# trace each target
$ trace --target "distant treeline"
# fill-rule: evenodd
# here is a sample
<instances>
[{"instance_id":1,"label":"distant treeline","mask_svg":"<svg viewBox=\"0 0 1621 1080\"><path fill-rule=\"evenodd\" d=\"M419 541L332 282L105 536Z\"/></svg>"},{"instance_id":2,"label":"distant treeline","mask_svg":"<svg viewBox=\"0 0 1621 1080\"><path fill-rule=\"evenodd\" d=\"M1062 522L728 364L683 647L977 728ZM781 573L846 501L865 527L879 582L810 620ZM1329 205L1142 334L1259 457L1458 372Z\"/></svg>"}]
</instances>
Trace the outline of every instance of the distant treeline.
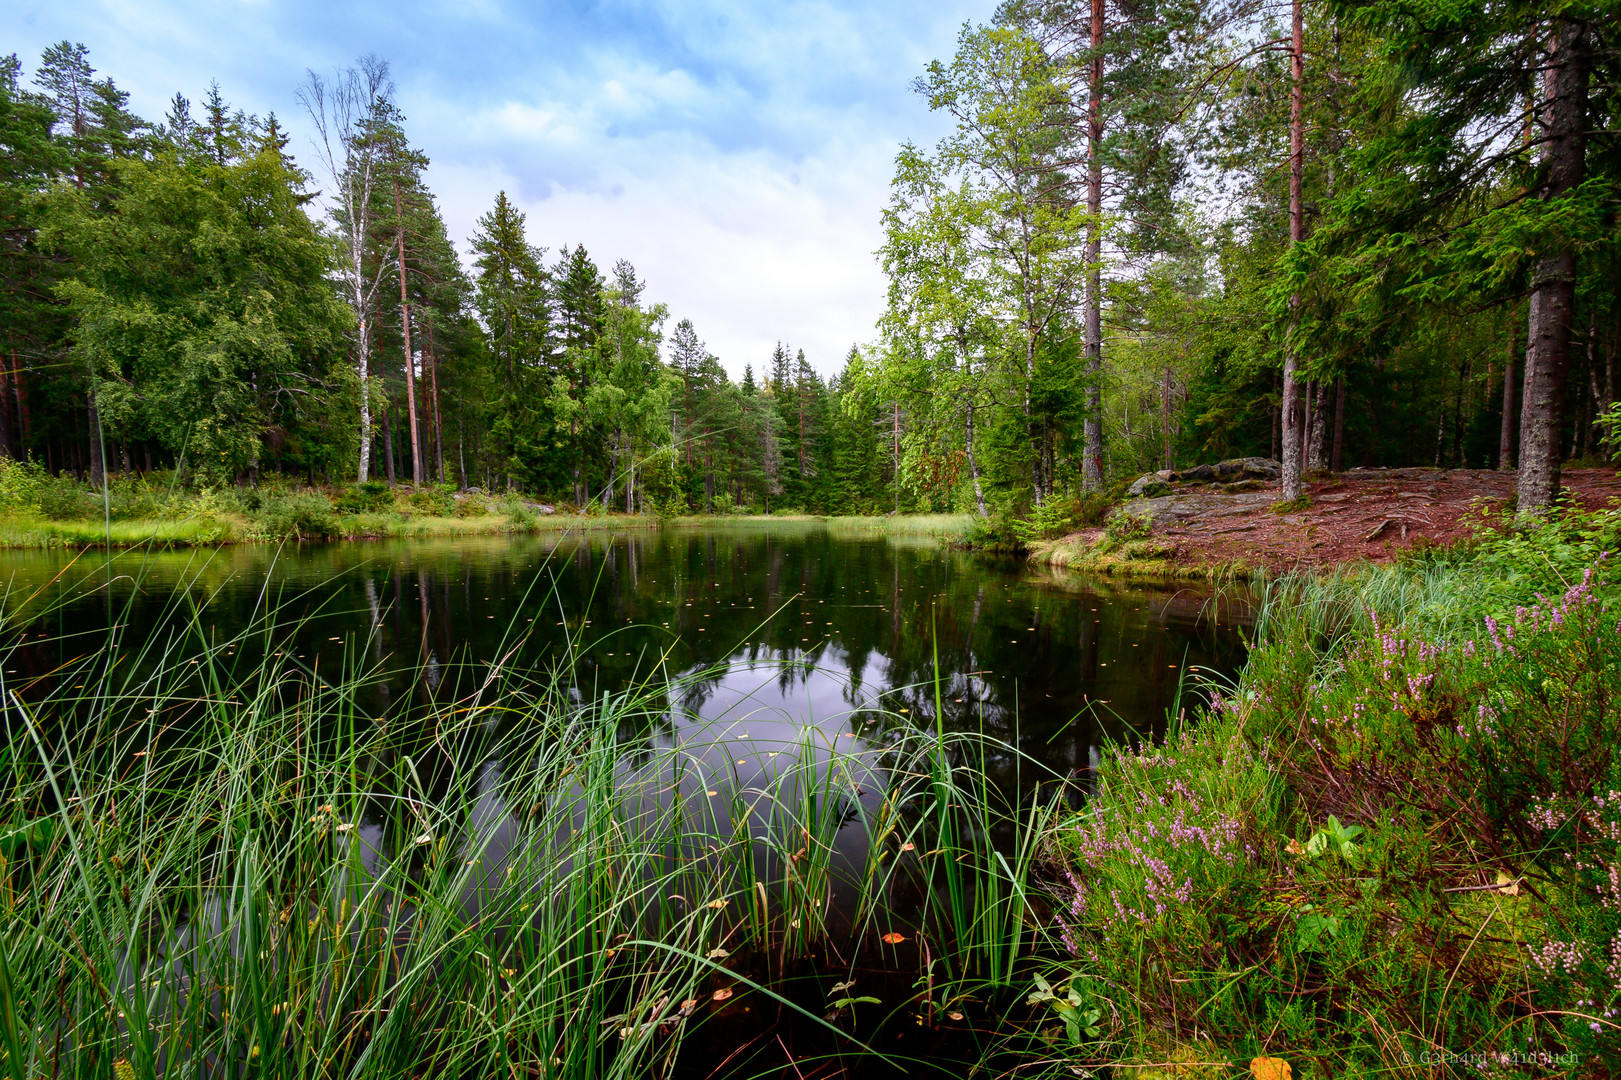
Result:
<instances>
[{"instance_id":1,"label":"distant treeline","mask_svg":"<svg viewBox=\"0 0 1621 1080\"><path fill-rule=\"evenodd\" d=\"M666 306L645 301L643 281L625 260L605 275L582 246L563 246L553 259L529 241L523 216L501 192L470 242L472 273L464 267L422 176L428 159L409 142L384 63L374 59L300 89L318 138L307 169L292 156L281 120L234 110L213 85L197 108L177 94L160 124L134 116L113 80L96 78L84 47L65 43L47 50L28 88L16 56L0 62L0 206L5 238L0 328L0 451L98 482L103 472L181 468L202 483L251 483L268 471L325 484L372 479L485 487L625 510L783 510L872 512L918 505L916 494L896 485L895 408L857 391L851 374L823 380L799 352L779 344L762 372L734 383L685 319L670 329Z\"/></svg>"},{"instance_id":2,"label":"distant treeline","mask_svg":"<svg viewBox=\"0 0 1621 1080\"><path fill-rule=\"evenodd\" d=\"M387 64L375 58L298 88L315 143L296 161L281 121L234 110L213 85L196 107L177 94L161 123L136 118L111 79L97 79L82 45L54 45L29 76L15 56L0 64L0 451L95 480L105 471L181 467L204 484L251 483L267 470L326 484L373 478L482 487L621 509L1042 512L1056 529L1083 513L1079 498L1155 468L1258 453L1283 459L1286 494L1304 471L1364 464L1521 465L1521 506L1551 501L1563 459L1596 457L1617 397L1614 363L1621 340L1621 157L1615 136L1621 55L1607 8L1509 3L1462 20L1393 0L1340 0L1314 5L1208 0L1003 3L989 25L965 27L953 58L931 64L914 85L956 128L934 147L902 146L883 223L888 305L871 345L851 350L839 376L826 380L786 344L733 383L688 320L676 322L625 260L605 270L579 245L540 249L503 191L458 256L394 99Z\"/></svg>"}]
</instances>

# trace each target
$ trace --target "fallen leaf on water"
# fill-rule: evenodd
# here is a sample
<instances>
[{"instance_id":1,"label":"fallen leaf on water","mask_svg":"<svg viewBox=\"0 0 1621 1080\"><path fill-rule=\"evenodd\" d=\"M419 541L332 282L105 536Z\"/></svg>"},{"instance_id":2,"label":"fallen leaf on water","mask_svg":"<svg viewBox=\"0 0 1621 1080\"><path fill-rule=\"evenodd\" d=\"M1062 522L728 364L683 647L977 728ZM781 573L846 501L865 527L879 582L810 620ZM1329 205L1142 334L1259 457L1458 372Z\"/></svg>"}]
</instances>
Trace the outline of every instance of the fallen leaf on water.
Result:
<instances>
[{"instance_id":1,"label":"fallen leaf on water","mask_svg":"<svg viewBox=\"0 0 1621 1080\"><path fill-rule=\"evenodd\" d=\"M1255 1057L1250 1063L1250 1070L1255 1080L1292 1080L1292 1069L1286 1060L1266 1057Z\"/></svg>"},{"instance_id":2,"label":"fallen leaf on water","mask_svg":"<svg viewBox=\"0 0 1621 1080\"><path fill-rule=\"evenodd\" d=\"M964 1013L953 1011L947 1014L949 1019L956 1021L960 1021L964 1019Z\"/></svg>"},{"instance_id":3,"label":"fallen leaf on water","mask_svg":"<svg viewBox=\"0 0 1621 1080\"><path fill-rule=\"evenodd\" d=\"M698 999L686 999L681 1002L681 1012L688 1012L698 1004Z\"/></svg>"},{"instance_id":4,"label":"fallen leaf on water","mask_svg":"<svg viewBox=\"0 0 1621 1080\"><path fill-rule=\"evenodd\" d=\"M716 1002L722 1002L729 999L733 996L733 991L729 988L722 988L712 993L712 1000Z\"/></svg>"},{"instance_id":5,"label":"fallen leaf on water","mask_svg":"<svg viewBox=\"0 0 1621 1080\"><path fill-rule=\"evenodd\" d=\"M715 948L707 954L709 959L723 959L729 956L729 952L722 948Z\"/></svg>"},{"instance_id":6,"label":"fallen leaf on water","mask_svg":"<svg viewBox=\"0 0 1621 1080\"><path fill-rule=\"evenodd\" d=\"M900 850L903 852L911 851L915 849L915 845L909 842L901 845Z\"/></svg>"},{"instance_id":7,"label":"fallen leaf on water","mask_svg":"<svg viewBox=\"0 0 1621 1080\"><path fill-rule=\"evenodd\" d=\"M708 906L714 909L721 909L725 907L727 902L723 899L718 899L709 903Z\"/></svg>"},{"instance_id":8,"label":"fallen leaf on water","mask_svg":"<svg viewBox=\"0 0 1621 1080\"><path fill-rule=\"evenodd\" d=\"M906 935L900 933L893 932L884 935L881 939L885 944L896 944L906 940Z\"/></svg>"}]
</instances>

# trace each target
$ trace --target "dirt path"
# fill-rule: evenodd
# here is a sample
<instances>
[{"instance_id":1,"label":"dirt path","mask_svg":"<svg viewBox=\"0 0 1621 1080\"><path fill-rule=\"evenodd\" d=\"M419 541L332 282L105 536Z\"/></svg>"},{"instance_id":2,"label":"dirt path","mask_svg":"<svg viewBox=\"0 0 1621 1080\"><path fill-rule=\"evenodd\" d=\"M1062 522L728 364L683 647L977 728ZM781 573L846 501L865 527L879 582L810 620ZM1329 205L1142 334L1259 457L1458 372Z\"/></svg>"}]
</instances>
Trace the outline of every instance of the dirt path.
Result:
<instances>
[{"instance_id":1,"label":"dirt path","mask_svg":"<svg viewBox=\"0 0 1621 1080\"><path fill-rule=\"evenodd\" d=\"M1514 492L1515 474L1484 470L1445 470L1408 468L1355 470L1306 485L1311 504L1305 511L1277 515L1269 508L1278 497L1276 488L1234 495L1180 484L1174 495L1128 501L1124 509L1153 518L1153 536L1176 544L1175 562L1198 565L1236 562L1277 571L1331 565L1362 559L1383 561L1415 543L1448 543L1469 535L1483 509L1498 509ZM1612 470L1585 469L1564 472L1563 483L1588 509L1621 504L1621 478ZM1090 536L1078 533L1070 542L1088 540Z\"/></svg>"}]
</instances>

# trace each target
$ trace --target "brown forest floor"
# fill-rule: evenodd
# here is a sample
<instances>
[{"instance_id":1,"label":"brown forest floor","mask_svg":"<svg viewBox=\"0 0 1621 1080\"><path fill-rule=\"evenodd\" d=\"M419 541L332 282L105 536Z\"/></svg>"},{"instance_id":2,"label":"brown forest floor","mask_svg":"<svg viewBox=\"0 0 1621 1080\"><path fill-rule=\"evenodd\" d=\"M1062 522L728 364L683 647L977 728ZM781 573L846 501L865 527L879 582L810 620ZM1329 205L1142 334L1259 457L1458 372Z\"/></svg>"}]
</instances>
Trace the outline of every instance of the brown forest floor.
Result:
<instances>
[{"instance_id":1,"label":"brown forest floor","mask_svg":"<svg viewBox=\"0 0 1621 1080\"><path fill-rule=\"evenodd\" d=\"M1309 509L1279 515L1270 509L1278 496L1276 488L1237 495L1195 488L1163 497L1126 503L1127 511L1152 514L1154 537L1177 545L1172 562L1185 567L1236 564L1275 571L1317 568L1360 560L1385 561L1412 545L1449 543L1468 537L1480 524L1482 510L1499 510L1515 491L1515 474L1486 470L1402 469L1354 470L1308 483ZM1611 469L1580 469L1563 472L1563 486L1588 510L1621 503L1621 478ZM1065 546L1090 545L1099 531L1091 530L1065 538Z\"/></svg>"}]
</instances>

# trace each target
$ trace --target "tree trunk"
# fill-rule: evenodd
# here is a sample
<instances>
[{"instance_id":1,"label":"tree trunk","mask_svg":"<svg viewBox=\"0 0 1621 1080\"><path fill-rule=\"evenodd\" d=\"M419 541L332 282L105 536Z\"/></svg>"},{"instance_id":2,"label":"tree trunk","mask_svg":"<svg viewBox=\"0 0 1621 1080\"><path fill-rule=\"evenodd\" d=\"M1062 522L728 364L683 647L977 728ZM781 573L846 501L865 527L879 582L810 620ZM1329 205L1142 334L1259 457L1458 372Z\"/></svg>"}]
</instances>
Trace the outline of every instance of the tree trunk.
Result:
<instances>
[{"instance_id":1,"label":"tree trunk","mask_svg":"<svg viewBox=\"0 0 1621 1080\"><path fill-rule=\"evenodd\" d=\"M1312 422L1310 428L1310 442L1307 467L1311 472L1323 472L1328 470L1328 440L1330 419L1328 409L1328 382L1324 380L1312 381Z\"/></svg>"},{"instance_id":2,"label":"tree trunk","mask_svg":"<svg viewBox=\"0 0 1621 1080\"><path fill-rule=\"evenodd\" d=\"M1514 466L1515 390L1516 361L1518 354L1518 343L1514 320L1511 316L1509 323L1508 344L1502 390L1502 411L1497 468L1501 470L1512 470Z\"/></svg>"},{"instance_id":3,"label":"tree trunk","mask_svg":"<svg viewBox=\"0 0 1621 1080\"><path fill-rule=\"evenodd\" d=\"M1269 456L1271 460L1279 460L1280 445L1281 409L1278 404L1273 404L1270 408L1269 432L1270 436L1270 451Z\"/></svg>"},{"instance_id":4,"label":"tree trunk","mask_svg":"<svg viewBox=\"0 0 1621 1080\"><path fill-rule=\"evenodd\" d=\"M1289 242L1292 247L1303 240L1303 206L1302 199L1304 144L1303 108L1304 94L1303 23L1302 0L1292 0L1290 143L1289 206ZM1281 447L1281 498L1288 503L1302 497L1302 425L1300 388L1296 377L1299 363L1296 344L1291 333L1284 360ZM1299 304L1297 297L1291 299L1291 307Z\"/></svg>"},{"instance_id":5,"label":"tree trunk","mask_svg":"<svg viewBox=\"0 0 1621 1080\"><path fill-rule=\"evenodd\" d=\"M1343 447L1346 392L1345 381L1342 375L1336 379L1332 448L1330 456L1329 470L1336 474L1343 471Z\"/></svg>"},{"instance_id":6,"label":"tree trunk","mask_svg":"<svg viewBox=\"0 0 1621 1080\"><path fill-rule=\"evenodd\" d=\"M404 348L404 371L412 463L412 483L419 487L423 480L415 390L414 364L411 337L410 305L408 301L405 255L403 210L398 181L394 185L397 218L399 222L397 233L397 253L400 288L402 329Z\"/></svg>"},{"instance_id":7,"label":"tree trunk","mask_svg":"<svg viewBox=\"0 0 1621 1080\"><path fill-rule=\"evenodd\" d=\"M442 484L445 478L441 401L437 379L438 362L432 323L430 319L427 323L426 360L430 378L431 410L433 427L434 471L435 479Z\"/></svg>"},{"instance_id":8,"label":"tree trunk","mask_svg":"<svg viewBox=\"0 0 1621 1080\"><path fill-rule=\"evenodd\" d=\"M1093 54L1089 67L1087 173L1087 207L1086 272L1083 325L1086 366L1085 417L1083 423L1082 484L1086 491L1099 491L1103 485L1103 430L1101 412L1101 245L1102 167L1100 152L1103 129L1101 101L1103 64L1101 53L1105 29L1105 0L1091 0L1089 46Z\"/></svg>"},{"instance_id":9,"label":"tree trunk","mask_svg":"<svg viewBox=\"0 0 1621 1080\"><path fill-rule=\"evenodd\" d=\"M100 420L92 389L87 398L87 417L89 458L88 481L91 486L101 486L105 481L105 466L102 449Z\"/></svg>"},{"instance_id":10,"label":"tree trunk","mask_svg":"<svg viewBox=\"0 0 1621 1080\"><path fill-rule=\"evenodd\" d=\"M397 483L396 454L392 420L394 410L391 403L382 413L383 429L383 438L386 449L386 465L388 481L392 484Z\"/></svg>"},{"instance_id":11,"label":"tree trunk","mask_svg":"<svg viewBox=\"0 0 1621 1080\"><path fill-rule=\"evenodd\" d=\"M18 457L11 407L11 359L0 353L0 453L11 458Z\"/></svg>"},{"instance_id":12,"label":"tree trunk","mask_svg":"<svg viewBox=\"0 0 1621 1080\"><path fill-rule=\"evenodd\" d=\"M19 440L19 459L29 459L30 431L26 369L19 363L15 349L12 353L13 378L12 383L17 409L17 432Z\"/></svg>"},{"instance_id":13,"label":"tree trunk","mask_svg":"<svg viewBox=\"0 0 1621 1080\"><path fill-rule=\"evenodd\" d=\"M899 512L901 481L899 438L900 424L898 401L893 404L893 451L895 494L895 514Z\"/></svg>"},{"instance_id":14,"label":"tree trunk","mask_svg":"<svg viewBox=\"0 0 1621 1080\"><path fill-rule=\"evenodd\" d=\"M1171 368L1168 364L1165 369L1162 393L1163 421L1164 426L1163 439L1163 468L1169 470L1174 468L1172 421L1172 397L1173 389Z\"/></svg>"},{"instance_id":15,"label":"tree trunk","mask_svg":"<svg viewBox=\"0 0 1621 1080\"><path fill-rule=\"evenodd\" d=\"M1526 372L1527 385L1522 408L1517 512L1522 518L1541 515L1551 508L1560 488L1561 427L1575 303L1576 255L1569 244L1538 259L1534 280L1538 312L1535 339L1529 344L1535 355ZM1554 21L1544 85L1546 102L1548 183L1543 197L1551 201L1566 195L1581 183L1585 174L1585 138L1588 80L1588 41L1583 24L1562 19Z\"/></svg>"},{"instance_id":16,"label":"tree trunk","mask_svg":"<svg viewBox=\"0 0 1621 1080\"><path fill-rule=\"evenodd\" d=\"M980 518L987 518L988 514L975 448L974 404L969 402L966 412L966 427L965 442L967 463L969 465L978 512Z\"/></svg>"}]
</instances>

